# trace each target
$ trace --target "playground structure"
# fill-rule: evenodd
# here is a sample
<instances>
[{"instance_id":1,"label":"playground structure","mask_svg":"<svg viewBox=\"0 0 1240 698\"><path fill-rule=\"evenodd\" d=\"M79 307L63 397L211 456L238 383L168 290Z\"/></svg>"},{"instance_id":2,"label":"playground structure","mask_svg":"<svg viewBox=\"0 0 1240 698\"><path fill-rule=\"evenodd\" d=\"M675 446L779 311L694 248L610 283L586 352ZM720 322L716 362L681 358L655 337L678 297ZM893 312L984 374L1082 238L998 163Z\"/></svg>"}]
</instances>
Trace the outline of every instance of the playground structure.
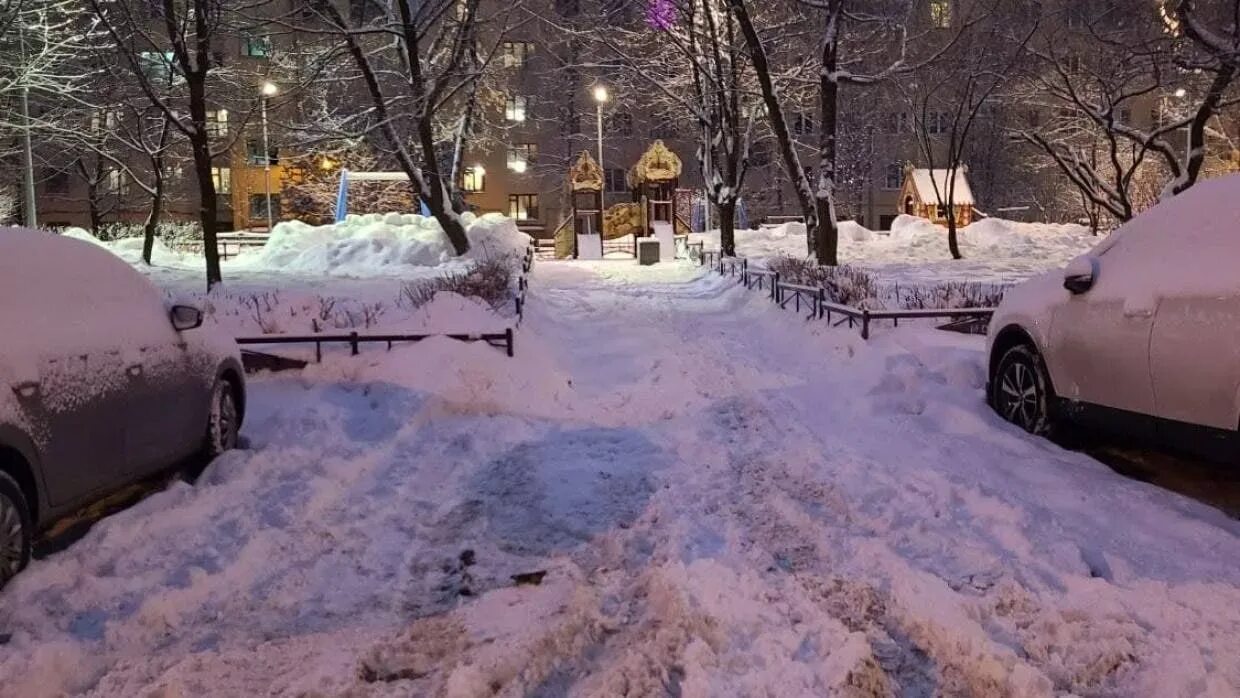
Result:
<instances>
[{"instance_id":1,"label":"playground structure","mask_svg":"<svg viewBox=\"0 0 1240 698\"><path fill-rule=\"evenodd\" d=\"M677 188L683 166L679 157L660 140L656 140L627 174L626 180L633 200L613 205L605 210L602 206L603 172L588 151L582 151L569 173L568 181L572 207L571 226L563 226L557 231L556 250L559 258L596 259L609 255L622 254L636 257L640 238L657 237L660 243L660 259L674 259L678 238L683 240L690 230L689 216L692 208L693 192Z\"/></svg>"},{"instance_id":2,"label":"playground structure","mask_svg":"<svg viewBox=\"0 0 1240 698\"><path fill-rule=\"evenodd\" d=\"M341 168L340 177L334 215L334 221L338 223L344 221L348 213L348 200L349 186L351 182L374 181L391 182L400 181L409 182L409 176L403 172L354 172ZM431 214L424 201L417 199L421 215L429 217Z\"/></svg>"}]
</instances>

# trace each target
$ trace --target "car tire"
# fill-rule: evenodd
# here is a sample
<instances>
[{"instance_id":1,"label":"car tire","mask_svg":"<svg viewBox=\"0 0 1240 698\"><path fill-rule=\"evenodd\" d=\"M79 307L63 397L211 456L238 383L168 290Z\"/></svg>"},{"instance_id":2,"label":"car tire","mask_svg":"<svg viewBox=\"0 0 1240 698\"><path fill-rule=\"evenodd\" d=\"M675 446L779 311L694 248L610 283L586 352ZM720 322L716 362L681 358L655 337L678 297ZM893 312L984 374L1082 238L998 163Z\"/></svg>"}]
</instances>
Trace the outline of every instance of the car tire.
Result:
<instances>
[{"instance_id":1,"label":"car tire","mask_svg":"<svg viewBox=\"0 0 1240 698\"><path fill-rule=\"evenodd\" d=\"M1032 434L1043 436L1050 436L1055 424L1053 409L1055 398L1042 356L1029 344L1021 344L1010 348L1002 355L991 378L990 405L1003 418Z\"/></svg>"},{"instance_id":2,"label":"car tire","mask_svg":"<svg viewBox=\"0 0 1240 698\"><path fill-rule=\"evenodd\" d=\"M33 526L27 501L21 488L15 480L6 473L0 472L0 588L28 565L31 555Z\"/></svg>"},{"instance_id":3,"label":"car tire","mask_svg":"<svg viewBox=\"0 0 1240 698\"><path fill-rule=\"evenodd\" d=\"M236 391L232 383L226 379L219 379L212 391L205 447L204 451L209 458L214 458L237 447L240 424L240 412L236 397Z\"/></svg>"}]
</instances>

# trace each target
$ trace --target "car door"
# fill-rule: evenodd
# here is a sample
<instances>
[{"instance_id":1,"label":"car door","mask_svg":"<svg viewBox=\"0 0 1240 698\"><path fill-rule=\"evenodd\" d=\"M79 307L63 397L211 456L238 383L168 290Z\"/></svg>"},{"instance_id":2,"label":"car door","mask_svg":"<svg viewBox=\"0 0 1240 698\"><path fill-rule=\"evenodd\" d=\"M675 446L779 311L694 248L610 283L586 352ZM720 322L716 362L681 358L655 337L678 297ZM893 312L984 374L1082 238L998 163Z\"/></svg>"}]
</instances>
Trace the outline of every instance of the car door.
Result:
<instances>
[{"instance_id":1,"label":"car door","mask_svg":"<svg viewBox=\"0 0 1240 698\"><path fill-rule=\"evenodd\" d=\"M129 426L126 432L126 449L131 469L136 474L147 474L174 464L177 460L190 454L201 444L206 422L194 423L194 419L208 399L202 387L201 366L191 366L187 345L180 333L175 330L162 300L152 288L133 299L131 325L135 327L128 351L127 370L130 376Z\"/></svg>"},{"instance_id":2,"label":"car door","mask_svg":"<svg viewBox=\"0 0 1240 698\"><path fill-rule=\"evenodd\" d=\"M1126 261L1120 244L1098 257L1098 273L1093 287L1083 293L1072 295L1054 310L1049 346L1046 358L1055 391L1062 398L1144 415L1153 415L1154 395L1150 369L1150 340L1154 323L1157 295L1147 292L1135 293L1129 288L1123 271Z\"/></svg>"},{"instance_id":3,"label":"car door","mask_svg":"<svg viewBox=\"0 0 1240 698\"><path fill-rule=\"evenodd\" d=\"M1160 304L1155 322L1151 344L1151 360L1157 416L1166 420L1233 431L1240 427L1237 403L1240 392L1240 292L1210 294L1196 293L1164 298Z\"/></svg>"},{"instance_id":4,"label":"car door","mask_svg":"<svg viewBox=\"0 0 1240 698\"><path fill-rule=\"evenodd\" d=\"M77 344L72 351L52 351L38 358L37 380L19 380L14 392L32 424L32 432L41 454L49 500L54 507L75 502L94 492L123 483L127 470L125 443L128 396L128 380L124 372L121 345L96 341Z\"/></svg>"}]
</instances>

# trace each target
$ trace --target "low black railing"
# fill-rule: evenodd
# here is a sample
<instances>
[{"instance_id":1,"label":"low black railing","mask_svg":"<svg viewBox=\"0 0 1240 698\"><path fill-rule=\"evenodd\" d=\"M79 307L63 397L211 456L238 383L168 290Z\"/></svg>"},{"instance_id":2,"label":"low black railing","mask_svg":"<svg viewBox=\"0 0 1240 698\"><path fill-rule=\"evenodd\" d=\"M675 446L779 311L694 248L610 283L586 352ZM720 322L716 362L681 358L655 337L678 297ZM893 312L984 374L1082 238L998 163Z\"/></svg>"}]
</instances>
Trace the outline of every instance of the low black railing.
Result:
<instances>
[{"instance_id":1,"label":"low black railing","mask_svg":"<svg viewBox=\"0 0 1240 698\"><path fill-rule=\"evenodd\" d=\"M782 308L792 307L798 313L808 311L807 318L825 319L835 327L847 323L849 327L860 326L862 339L869 340L872 322L889 320L897 327L900 320L931 319L945 319L953 321L942 328L960 331L983 331L995 312L994 308L910 309L896 310L859 308L832 302L827 299L827 290L823 287L803 285L782 281L778 273L750 265L746 258L724 257L717 249L702 252L702 265L722 275L738 277L746 289L766 290L773 301Z\"/></svg>"},{"instance_id":2,"label":"low black railing","mask_svg":"<svg viewBox=\"0 0 1240 698\"><path fill-rule=\"evenodd\" d=\"M311 344L315 345L315 362L322 362L322 344L348 344L352 355L358 355L362 344L386 344L389 351L395 343L414 343L435 337L444 337L465 342L474 342L481 341L495 347L505 349L507 356L514 357L514 332L511 327L500 333L485 333L471 334L467 333L383 334L365 334L354 331L346 334L272 335L236 338L237 344L243 346Z\"/></svg>"}]
</instances>

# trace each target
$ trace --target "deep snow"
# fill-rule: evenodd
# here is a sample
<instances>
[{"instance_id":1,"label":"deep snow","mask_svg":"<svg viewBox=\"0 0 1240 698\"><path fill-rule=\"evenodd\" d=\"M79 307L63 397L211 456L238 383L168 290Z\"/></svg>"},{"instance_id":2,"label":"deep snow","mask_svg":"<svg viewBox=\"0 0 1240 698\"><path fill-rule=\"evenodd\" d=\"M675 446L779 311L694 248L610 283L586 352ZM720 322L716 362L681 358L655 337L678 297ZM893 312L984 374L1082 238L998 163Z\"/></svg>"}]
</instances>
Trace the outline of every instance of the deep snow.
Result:
<instances>
[{"instance_id":1,"label":"deep snow","mask_svg":"<svg viewBox=\"0 0 1240 698\"><path fill-rule=\"evenodd\" d=\"M1050 268L1058 267L1095 246L1105 238L1093 235L1083 226L1016 222L993 218L983 219L959 230L959 241L964 260L952 260L948 250L946 229L921 218L900 215L889 232L875 232L848 220L839 224L839 256L841 263L863 267L875 273L883 283L922 284L956 281L1008 283L1022 280ZM737 254L759 261L774 255L805 257L807 253L804 224L789 223L766 229L736 231ZM708 249L719 249L719 233L714 232L691 236L706 242Z\"/></svg>"},{"instance_id":2,"label":"deep snow","mask_svg":"<svg viewBox=\"0 0 1240 698\"><path fill-rule=\"evenodd\" d=\"M0 694L8 696L94 695L606 696L1013 695L1237 695L1240 683L1240 524L1197 502L1116 475L1099 463L1014 430L983 407L981 340L913 329L884 332L871 341L775 310L767 300L690 266L596 263L537 266L516 360L487 347L440 340L315 366L302 375L256 379L245 434L252 446L216 460L196 486L180 483L103 522L73 547L33 566L0 595L0 630L14 635L0 651ZM547 570L541 586L513 587L511 574Z\"/></svg>"}]
</instances>

